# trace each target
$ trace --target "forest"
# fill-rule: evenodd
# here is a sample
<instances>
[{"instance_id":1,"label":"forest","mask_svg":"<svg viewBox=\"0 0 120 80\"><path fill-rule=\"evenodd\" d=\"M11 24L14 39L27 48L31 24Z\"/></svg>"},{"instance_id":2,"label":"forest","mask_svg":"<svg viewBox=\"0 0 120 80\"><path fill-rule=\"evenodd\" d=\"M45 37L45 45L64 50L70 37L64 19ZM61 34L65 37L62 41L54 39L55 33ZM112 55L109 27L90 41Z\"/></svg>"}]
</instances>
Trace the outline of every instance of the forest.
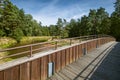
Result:
<instances>
[{"instance_id":1,"label":"forest","mask_svg":"<svg viewBox=\"0 0 120 80\"><path fill-rule=\"evenodd\" d=\"M90 9L88 15L85 15L80 18L76 20L77 19L71 19L69 23L66 19L64 19L58 18L58 22L57 20L56 25L43 26L41 22L38 23L36 20L34 20L31 14L25 14L24 10L22 9L20 9L9 0L1 0L0 3L0 37L10 37L16 39L18 43L22 37L25 36L60 36L61 38L72 37L77 37L79 36L90 35L105 34L110 35L116 38L117 41L120 41L120 0L116 0L113 7L114 7L114 12L111 13L113 14L109 14L105 9L106 8L101 7L97 9Z\"/></svg>"}]
</instances>

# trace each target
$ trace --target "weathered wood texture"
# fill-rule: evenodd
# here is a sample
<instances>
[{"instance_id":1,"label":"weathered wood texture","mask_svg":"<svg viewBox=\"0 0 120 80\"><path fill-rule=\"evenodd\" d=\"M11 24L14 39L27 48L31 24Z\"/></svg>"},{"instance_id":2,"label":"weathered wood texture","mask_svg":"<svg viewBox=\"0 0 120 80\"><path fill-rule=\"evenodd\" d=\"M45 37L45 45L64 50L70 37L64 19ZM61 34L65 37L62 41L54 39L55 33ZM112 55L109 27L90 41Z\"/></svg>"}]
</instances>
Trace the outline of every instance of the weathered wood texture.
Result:
<instances>
[{"instance_id":1,"label":"weathered wood texture","mask_svg":"<svg viewBox=\"0 0 120 80\"><path fill-rule=\"evenodd\" d=\"M75 61L81 57L82 55L83 57L83 49L84 47L87 51L88 52L97 47L98 46L102 45L102 44L115 40L112 38L99 38L101 39L90 41L89 41L85 43L78 45L72 46L74 47L67 48L57 52L53 53L49 55L38 58L32 61L27 62L22 64L20 64L11 68L0 71L0 80L44 80L48 78L48 64L49 62L53 62L54 64L54 73L60 71L60 69L62 69L67 65Z\"/></svg>"}]
</instances>

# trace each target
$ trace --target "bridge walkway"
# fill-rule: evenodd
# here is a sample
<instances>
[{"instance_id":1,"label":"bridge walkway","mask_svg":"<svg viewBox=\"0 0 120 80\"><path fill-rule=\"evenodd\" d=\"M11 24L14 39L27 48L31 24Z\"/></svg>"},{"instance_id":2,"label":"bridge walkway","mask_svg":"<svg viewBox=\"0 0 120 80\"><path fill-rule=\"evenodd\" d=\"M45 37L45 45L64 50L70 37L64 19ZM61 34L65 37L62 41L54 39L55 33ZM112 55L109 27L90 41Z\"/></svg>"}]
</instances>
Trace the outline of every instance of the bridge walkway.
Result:
<instances>
[{"instance_id":1,"label":"bridge walkway","mask_svg":"<svg viewBox=\"0 0 120 80\"><path fill-rule=\"evenodd\" d=\"M76 61L62 69L57 73L55 73L51 78L50 76L49 80L120 80L120 43L116 42L110 42L108 43L103 45L98 48L93 50L86 55L82 57Z\"/></svg>"}]
</instances>

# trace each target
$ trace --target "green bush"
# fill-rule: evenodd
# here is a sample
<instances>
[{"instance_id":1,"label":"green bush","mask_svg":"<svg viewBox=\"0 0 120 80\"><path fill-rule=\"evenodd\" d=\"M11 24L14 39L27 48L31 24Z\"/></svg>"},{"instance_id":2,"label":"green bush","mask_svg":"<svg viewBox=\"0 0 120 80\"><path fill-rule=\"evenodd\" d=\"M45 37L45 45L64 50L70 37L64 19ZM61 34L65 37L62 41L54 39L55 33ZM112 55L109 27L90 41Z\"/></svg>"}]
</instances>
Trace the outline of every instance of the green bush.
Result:
<instances>
[{"instance_id":1,"label":"green bush","mask_svg":"<svg viewBox=\"0 0 120 80\"><path fill-rule=\"evenodd\" d=\"M7 37L1 37L0 40L0 48L7 48L15 45L17 42L15 39Z\"/></svg>"},{"instance_id":2,"label":"green bush","mask_svg":"<svg viewBox=\"0 0 120 80\"><path fill-rule=\"evenodd\" d=\"M17 40L18 44L19 43L23 36L24 35L21 29L19 28L17 28L17 29L13 31L12 37Z\"/></svg>"},{"instance_id":3,"label":"green bush","mask_svg":"<svg viewBox=\"0 0 120 80\"><path fill-rule=\"evenodd\" d=\"M5 33L1 30L0 31L0 37L2 37Z\"/></svg>"}]
</instances>

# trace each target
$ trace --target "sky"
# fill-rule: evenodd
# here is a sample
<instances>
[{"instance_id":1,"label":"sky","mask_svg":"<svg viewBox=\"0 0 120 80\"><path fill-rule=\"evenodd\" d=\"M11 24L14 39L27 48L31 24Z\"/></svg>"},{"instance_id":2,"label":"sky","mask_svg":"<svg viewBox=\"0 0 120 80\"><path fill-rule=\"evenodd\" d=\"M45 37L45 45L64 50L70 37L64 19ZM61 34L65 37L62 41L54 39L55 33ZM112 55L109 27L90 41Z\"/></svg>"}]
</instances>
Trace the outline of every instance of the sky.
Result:
<instances>
[{"instance_id":1,"label":"sky","mask_svg":"<svg viewBox=\"0 0 120 80\"><path fill-rule=\"evenodd\" d=\"M80 18L84 15L88 15L90 9L99 9L97 8L101 7L105 8L108 13L111 14L114 10L114 5L113 3L117 0L11 0L11 2L19 8L23 8L26 14L31 14L35 20L37 20L39 23L41 20L42 24L43 25L47 25L56 24L56 23L58 19L58 18L67 19L65 20L70 21L71 18L76 19Z\"/></svg>"}]
</instances>

